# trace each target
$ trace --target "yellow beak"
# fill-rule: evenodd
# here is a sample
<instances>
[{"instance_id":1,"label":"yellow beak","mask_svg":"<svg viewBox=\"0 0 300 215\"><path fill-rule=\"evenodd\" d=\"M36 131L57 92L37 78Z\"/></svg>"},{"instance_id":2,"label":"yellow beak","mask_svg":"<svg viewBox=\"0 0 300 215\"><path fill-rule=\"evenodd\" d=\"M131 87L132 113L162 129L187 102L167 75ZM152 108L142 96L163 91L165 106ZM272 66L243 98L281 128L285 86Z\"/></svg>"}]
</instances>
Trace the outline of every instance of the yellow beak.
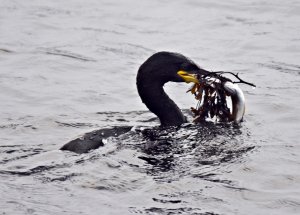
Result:
<instances>
[{"instance_id":1,"label":"yellow beak","mask_svg":"<svg viewBox=\"0 0 300 215\"><path fill-rule=\"evenodd\" d=\"M191 82L199 84L199 83L198 79L197 79L195 74L191 74L187 72L183 71L178 71L177 73L186 83L190 83Z\"/></svg>"}]
</instances>

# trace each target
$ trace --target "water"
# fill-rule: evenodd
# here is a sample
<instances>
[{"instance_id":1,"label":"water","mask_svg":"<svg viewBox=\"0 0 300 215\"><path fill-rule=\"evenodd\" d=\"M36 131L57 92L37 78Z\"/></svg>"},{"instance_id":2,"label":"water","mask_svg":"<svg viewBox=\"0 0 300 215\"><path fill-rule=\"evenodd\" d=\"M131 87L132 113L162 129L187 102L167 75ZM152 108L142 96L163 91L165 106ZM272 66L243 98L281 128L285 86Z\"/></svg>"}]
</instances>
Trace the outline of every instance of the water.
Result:
<instances>
[{"instance_id":1,"label":"water","mask_svg":"<svg viewBox=\"0 0 300 215\"><path fill-rule=\"evenodd\" d=\"M132 0L120 1L79 1L42 1L0 0L0 7L0 155L0 214L300 214L300 208L300 148L299 144L300 58L300 1L262 1L256 0L242 1L143 1ZM117 138L109 138L105 146L88 154L78 155L57 150L65 143L86 132L108 126L154 126L158 124L139 99L135 84L135 78L138 67L152 54L161 50L176 51L190 57L205 69L239 72L242 78L257 85L256 89L241 85L247 101L245 120L240 127L207 124L200 127L189 124L178 130L170 130L144 135L137 133L129 133ZM184 84L168 84L165 89L181 108L188 109L196 104L191 95L184 94L188 87Z\"/></svg>"}]
</instances>

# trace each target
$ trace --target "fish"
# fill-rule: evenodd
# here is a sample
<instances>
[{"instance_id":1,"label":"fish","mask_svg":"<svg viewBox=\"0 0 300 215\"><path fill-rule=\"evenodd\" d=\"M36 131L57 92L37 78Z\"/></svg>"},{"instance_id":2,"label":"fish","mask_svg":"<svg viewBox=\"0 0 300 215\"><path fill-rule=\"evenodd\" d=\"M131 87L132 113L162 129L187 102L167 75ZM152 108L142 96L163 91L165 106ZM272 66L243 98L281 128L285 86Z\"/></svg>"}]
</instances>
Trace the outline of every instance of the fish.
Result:
<instances>
[{"instance_id":1,"label":"fish","mask_svg":"<svg viewBox=\"0 0 300 215\"><path fill-rule=\"evenodd\" d=\"M236 123L240 123L243 119L243 117L245 113L245 99L244 94L240 87L236 84L229 81L226 81L223 85L225 92L231 97L232 103L232 107L231 120Z\"/></svg>"}]
</instances>

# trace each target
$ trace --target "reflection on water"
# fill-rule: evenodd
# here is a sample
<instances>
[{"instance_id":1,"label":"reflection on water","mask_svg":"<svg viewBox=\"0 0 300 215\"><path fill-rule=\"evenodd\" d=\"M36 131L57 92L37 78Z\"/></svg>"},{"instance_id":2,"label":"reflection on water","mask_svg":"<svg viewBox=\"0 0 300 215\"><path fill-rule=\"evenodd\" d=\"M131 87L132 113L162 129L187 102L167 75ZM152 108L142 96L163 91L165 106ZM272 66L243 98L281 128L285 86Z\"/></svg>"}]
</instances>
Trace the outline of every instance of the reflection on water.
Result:
<instances>
[{"instance_id":1,"label":"reflection on water","mask_svg":"<svg viewBox=\"0 0 300 215\"><path fill-rule=\"evenodd\" d=\"M0 111L0 212L6 214L127 214L300 214L299 137L300 60L299 40L299 1L284 2L276 0L271 3L255 0L244 2L232 0L224 2L210 1L138 1L134 0L118 1L79 1L65 2L56 0L44 2L38 1L2 0L0 7ZM158 122L154 115L148 112L136 93L135 78L138 68L145 59L155 52L160 50L176 51L188 56L205 69L231 71L256 84L256 89L241 85L247 102L244 122L239 126L209 123L204 125L187 124L179 128L157 129ZM83 134L100 128L113 126L135 126L133 130L116 138L107 138L104 146L87 154L78 155L57 150L65 143ZM169 84L164 88L183 110L195 105L193 97L184 93L189 87L185 84Z\"/></svg>"}]
</instances>

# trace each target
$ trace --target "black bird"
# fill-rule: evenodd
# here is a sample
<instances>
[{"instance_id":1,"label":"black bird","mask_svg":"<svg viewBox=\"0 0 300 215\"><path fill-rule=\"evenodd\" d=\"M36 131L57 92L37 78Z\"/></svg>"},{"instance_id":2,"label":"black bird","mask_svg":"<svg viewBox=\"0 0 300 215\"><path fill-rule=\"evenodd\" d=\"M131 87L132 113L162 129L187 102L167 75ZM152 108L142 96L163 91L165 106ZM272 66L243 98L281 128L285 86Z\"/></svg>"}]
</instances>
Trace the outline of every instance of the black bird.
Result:
<instances>
[{"instance_id":1,"label":"black bird","mask_svg":"<svg viewBox=\"0 0 300 215\"><path fill-rule=\"evenodd\" d=\"M182 55L177 53L163 52L158 52L145 61L140 67L138 71L137 78L137 86L138 92L143 102L147 106L150 111L157 115L160 120L162 126L169 126L180 125L186 122L186 119L182 113L179 108L168 96L165 92L163 88L164 84L170 81L173 82L198 82L193 75L198 74L203 75L209 72L200 68L192 61L186 57Z\"/></svg>"},{"instance_id":2,"label":"black bird","mask_svg":"<svg viewBox=\"0 0 300 215\"><path fill-rule=\"evenodd\" d=\"M142 64L138 70L136 82L138 92L143 102L148 108L152 112L159 117L162 126L178 126L186 122L186 118L174 101L171 100L165 92L163 88L164 84L170 81L173 82L198 82L194 75L204 75L210 73L196 65L193 61L179 53L163 52L158 52L153 55ZM103 145L102 139L112 136L116 136L130 131L131 127L115 127L111 128L102 129L85 134L82 138L76 139L64 145L60 150L67 150L79 153L85 153L92 149L95 149Z\"/></svg>"}]
</instances>

